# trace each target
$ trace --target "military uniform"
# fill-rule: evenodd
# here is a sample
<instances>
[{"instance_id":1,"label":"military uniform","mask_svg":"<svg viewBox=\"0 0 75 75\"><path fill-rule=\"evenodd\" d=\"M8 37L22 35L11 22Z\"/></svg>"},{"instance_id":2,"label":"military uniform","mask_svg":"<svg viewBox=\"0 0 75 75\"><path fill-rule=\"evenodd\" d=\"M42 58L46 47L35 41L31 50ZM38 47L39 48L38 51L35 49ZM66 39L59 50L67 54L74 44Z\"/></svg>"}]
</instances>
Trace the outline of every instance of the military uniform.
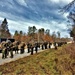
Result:
<instances>
[{"instance_id":1,"label":"military uniform","mask_svg":"<svg viewBox=\"0 0 75 75\"><path fill-rule=\"evenodd\" d=\"M10 58L13 58L13 47L10 51Z\"/></svg>"},{"instance_id":2,"label":"military uniform","mask_svg":"<svg viewBox=\"0 0 75 75\"><path fill-rule=\"evenodd\" d=\"M34 45L32 43L31 48L31 55L33 55L33 51Z\"/></svg>"},{"instance_id":3,"label":"military uniform","mask_svg":"<svg viewBox=\"0 0 75 75\"><path fill-rule=\"evenodd\" d=\"M2 58L7 58L7 48L6 43L5 41L2 45Z\"/></svg>"},{"instance_id":4,"label":"military uniform","mask_svg":"<svg viewBox=\"0 0 75 75\"><path fill-rule=\"evenodd\" d=\"M30 44L28 42L27 46L28 50L28 54L30 51Z\"/></svg>"},{"instance_id":5,"label":"military uniform","mask_svg":"<svg viewBox=\"0 0 75 75\"><path fill-rule=\"evenodd\" d=\"M42 43L42 45L42 51L44 48Z\"/></svg>"},{"instance_id":6,"label":"military uniform","mask_svg":"<svg viewBox=\"0 0 75 75\"><path fill-rule=\"evenodd\" d=\"M3 48L2 51L2 59L5 58L5 48Z\"/></svg>"},{"instance_id":7,"label":"military uniform","mask_svg":"<svg viewBox=\"0 0 75 75\"><path fill-rule=\"evenodd\" d=\"M14 48L12 42L9 47L10 49L10 58L13 58L13 50Z\"/></svg>"},{"instance_id":8,"label":"military uniform","mask_svg":"<svg viewBox=\"0 0 75 75\"><path fill-rule=\"evenodd\" d=\"M20 53L21 54L23 54L24 53L24 49L25 45L26 44L22 43L19 45Z\"/></svg>"},{"instance_id":9,"label":"military uniform","mask_svg":"<svg viewBox=\"0 0 75 75\"><path fill-rule=\"evenodd\" d=\"M16 41L14 42L13 43L13 49L15 52L16 55L17 47L17 41ZM17 51L17 53L18 53L18 52Z\"/></svg>"},{"instance_id":10,"label":"military uniform","mask_svg":"<svg viewBox=\"0 0 75 75\"><path fill-rule=\"evenodd\" d=\"M51 48L51 43L49 43L49 48Z\"/></svg>"},{"instance_id":11,"label":"military uniform","mask_svg":"<svg viewBox=\"0 0 75 75\"><path fill-rule=\"evenodd\" d=\"M47 42L44 43L45 49L47 49Z\"/></svg>"},{"instance_id":12,"label":"military uniform","mask_svg":"<svg viewBox=\"0 0 75 75\"><path fill-rule=\"evenodd\" d=\"M37 54L38 48L38 43L35 44L35 50Z\"/></svg>"}]
</instances>

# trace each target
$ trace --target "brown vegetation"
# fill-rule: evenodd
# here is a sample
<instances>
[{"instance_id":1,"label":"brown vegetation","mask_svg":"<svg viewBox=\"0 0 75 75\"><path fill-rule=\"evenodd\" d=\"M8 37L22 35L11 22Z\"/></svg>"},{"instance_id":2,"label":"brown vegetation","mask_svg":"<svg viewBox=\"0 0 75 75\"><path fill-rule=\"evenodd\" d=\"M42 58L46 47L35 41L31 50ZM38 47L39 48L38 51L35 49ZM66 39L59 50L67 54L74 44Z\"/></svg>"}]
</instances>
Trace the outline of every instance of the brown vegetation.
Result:
<instances>
[{"instance_id":1,"label":"brown vegetation","mask_svg":"<svg viewBox=\"0 0 75 75\"><path fill-rule=\"evenodd\" d=\"M43 52L36 54L34 54L34 55L23 58L16 61L11 62L7 64L1 65L0 68L0 74L3 75L74 75L75 73L75 57L74 52L75 54L75 48L74 46L75 44L70 44L66 45L62 45L64 46L58 48L58 50L54 50L54 49L47 50Z\"/></svg>"}]
</instances>

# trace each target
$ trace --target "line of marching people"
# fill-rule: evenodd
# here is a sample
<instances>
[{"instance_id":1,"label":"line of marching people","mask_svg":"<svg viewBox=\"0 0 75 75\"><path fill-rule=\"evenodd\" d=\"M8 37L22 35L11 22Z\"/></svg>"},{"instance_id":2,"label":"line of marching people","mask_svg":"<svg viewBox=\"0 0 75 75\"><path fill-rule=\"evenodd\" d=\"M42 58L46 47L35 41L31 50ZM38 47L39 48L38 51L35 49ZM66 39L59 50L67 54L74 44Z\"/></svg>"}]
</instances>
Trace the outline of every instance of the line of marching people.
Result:
<instances>
[{"instance_id":1,"label":"line of marching people","mask_svg":"<svg viewBox=\"0 0 75 75\"><path fill-rule=\"evenodd\" d=\"M50 49L52 44L52 43L46 42L42 43L38 43L32 44L31 43L25 44L24 42L20 42L16 41L15 42L7 41L3 41L2 43L1 41L0 47L2 51L2 59L7 58L9 56L11 58L15 57L14 56L13 51L15 51L15 54L19 54L19 50L21 55L22 54L25 52L25 46L27 46L27 48L28 52L26 53L30 53L30 51L32 56L34 52L34 49L37 54L38 50L39 49L43 50L46 49ZM63 43L61 42L59 43L53 43L55 49L56 51L57 49L57 47L62 45L67 43Z\"/></svg>"},{"instance_id":2,"label":"line of marching people","mask_svg":"<svg viewBox=\"0 0 75 75\"><path fill-rule=\"evenodd\" d=\"M38 43L32 44L28 43L27 45L28 53L32 52L31 53L32 56L34 51L35 50L37 54L38 50L38 48L42 50L50 49L51 47L52 46L53 46L52 49L53 47L56 51L58 46L59 47L63 45L64 44L68 44L65 42L57 42L59 43L55 42L53 43L47 42L43 42L45 43ZM36 49L34 49L34 48L35 48Z\"/></svg>"},{"instance_id":3,"label":"line of marching people","mask_svg":"<svg viewBox=\"0 0 75 75\"><path fill-rule=\"evenodd\" d=\"M24 51L25 43L21 42L21 43L17 41L13 42L13 43L10 41L3 41L3 43L2 41L0 45L2 46L0 46L2 51L2 59L4 59L8 57L9 56L11 58L15 57L14 56L13 51L15 51L15 54L18 54L19 49L20 50L20 54L24 53Z\"/></svg>"},{"instance_id":4,"label":"line of marching people","mask_svg":"<svg viewBox=\"0 0 75 75\"><path fill-rule=\"evenodd\" d=\"M45 42L43 43L38 43L32 44L28 43L27 45L28 53L32 52L31 53L32 56L35 49L36 54L38 52L38 48L42 50L50 49L52 44L53 43ZM54 47L56 50L57 48L57 44L55 42Z\"/></svg>"}]
</instances>

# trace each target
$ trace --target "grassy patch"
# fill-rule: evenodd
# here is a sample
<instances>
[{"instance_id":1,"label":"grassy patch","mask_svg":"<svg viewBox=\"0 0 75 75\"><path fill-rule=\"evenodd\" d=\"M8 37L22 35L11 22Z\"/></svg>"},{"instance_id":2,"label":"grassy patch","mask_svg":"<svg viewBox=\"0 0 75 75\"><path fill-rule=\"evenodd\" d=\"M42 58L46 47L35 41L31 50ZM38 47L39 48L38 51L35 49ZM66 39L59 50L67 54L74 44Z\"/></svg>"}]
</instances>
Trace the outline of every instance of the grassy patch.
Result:
<instances>
[{"instance_id":1,"label":"grassy patch","mask_svg":"<svg viewBox=\"0 0 75 75\"><path fill-rule=\"evenodd\" d=\"M75 59L71 58L71 53L67 51L68 49L67 50L68 46L66 45L63 46L58 48L58 50L50 49L51 50L46 50L43 52L32 55L18 60L16 61L11 62L0 66L0 75L72 75L74 73L75 69L75 62L74 64L75 60Z\"/></svg>"}]
</instances>

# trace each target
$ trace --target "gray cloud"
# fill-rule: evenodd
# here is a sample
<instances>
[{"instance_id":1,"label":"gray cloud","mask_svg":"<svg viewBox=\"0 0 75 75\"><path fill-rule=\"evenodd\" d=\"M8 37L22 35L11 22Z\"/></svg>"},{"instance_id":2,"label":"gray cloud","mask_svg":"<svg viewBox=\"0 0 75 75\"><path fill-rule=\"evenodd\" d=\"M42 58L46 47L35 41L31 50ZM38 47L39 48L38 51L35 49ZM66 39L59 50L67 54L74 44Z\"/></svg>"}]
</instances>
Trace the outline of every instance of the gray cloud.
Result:
<instances>
[{"instance_id":1,"label":"gray cloud","mask_svg":"<svg viewBox=\"0 0 75 75\"><path fill-rule=\"evenodd\" d=\"M29 26L33 26L34 24L37 28L41 28L42 27L46 29L50 29L51 32L56 31L60 31L62 34L64 30L65 32L65 34L68 35L67 31L66 30L67 25L66 24L66 20L67 20L65 16L66 15L63 15L58 12L60 9L60 7L65 6L63 5L67 4L67 0L66 3L62 0L63 1L56 0L52 1L54 0L0 0L0 11L1 9L0 14L0 18L7 18L8 20L8 22L11 33L14 33L15 30L20 30L27 31L27 27ZM61 1L62 3L60 6ZM15 24L15 28L14 26ZM64 36L63 34L62 36Z\"/></svg>"}]
</instances>

